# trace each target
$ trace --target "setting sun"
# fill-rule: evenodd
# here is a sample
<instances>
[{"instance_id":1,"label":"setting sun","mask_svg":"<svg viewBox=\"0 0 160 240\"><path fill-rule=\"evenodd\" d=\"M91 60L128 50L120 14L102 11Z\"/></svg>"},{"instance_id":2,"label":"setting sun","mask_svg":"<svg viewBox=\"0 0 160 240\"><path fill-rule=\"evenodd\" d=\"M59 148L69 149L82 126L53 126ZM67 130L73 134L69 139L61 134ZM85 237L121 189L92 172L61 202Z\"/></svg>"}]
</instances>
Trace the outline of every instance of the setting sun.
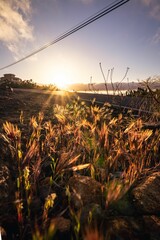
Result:
<instances>
[{"instance_id":1,"label":"setting sun","mask_svg":"<svg viewBox=\"0 0 160 240\"><path fill-rule=\"evenodd\" d=\"M43 67L44 70L43 75L46 84L53 84L60 89L67 89L67 86L72 83L73 83L73 75L74 71L70 67L68 64L68 63L61 61L61 63L60 65L57 63L48 64L44 66Z\"/></svg>"},{"instance_id":2,"label":"setting sun","mask_svg":"<svg viewBox=\"0 0 160 240\"><path fill-rule=\"evenodd\" d=\"M58 88L62 89L66 89L68 84L70 84L70 80L66 73L61 71L56 71L58 72L54 72L56 73L52 75L52 79L51 80L52 84L55 84Z\"/></svg>"}]
</instances>

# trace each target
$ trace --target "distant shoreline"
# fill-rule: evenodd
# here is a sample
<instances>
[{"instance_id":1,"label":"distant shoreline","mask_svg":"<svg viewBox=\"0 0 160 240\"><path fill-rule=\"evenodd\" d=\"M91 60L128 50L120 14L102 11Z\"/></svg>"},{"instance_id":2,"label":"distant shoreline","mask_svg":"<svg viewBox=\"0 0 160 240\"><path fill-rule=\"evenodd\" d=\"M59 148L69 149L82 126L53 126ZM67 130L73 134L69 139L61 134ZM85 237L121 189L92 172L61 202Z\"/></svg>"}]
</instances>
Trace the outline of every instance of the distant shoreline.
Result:
<instances>
[{"instance_id":1,"label":"distant shoreline","mask_svg":"<svg viewBox=\"0 0 160 240\"><path fill-rule=\"evenodd\" d=\"M97 83L80 84L82 83L69 84L67 90L70 91L82 91L89 92L87 91L96 92L102 92L100 91L107 92L108 89L108 91L119 92L133 91L138 89L139 88L146 88L144 82L130 82L132 83L127 82L119 83L118 82L111 84L112 83L107 83L106 87L105 84L106 83ZM152 81L148 84L150 85L152 89L160 89L160 82L158 81L152 82ZM107 86L107 91L106 89Z\"/></svg>"}]
</instances>

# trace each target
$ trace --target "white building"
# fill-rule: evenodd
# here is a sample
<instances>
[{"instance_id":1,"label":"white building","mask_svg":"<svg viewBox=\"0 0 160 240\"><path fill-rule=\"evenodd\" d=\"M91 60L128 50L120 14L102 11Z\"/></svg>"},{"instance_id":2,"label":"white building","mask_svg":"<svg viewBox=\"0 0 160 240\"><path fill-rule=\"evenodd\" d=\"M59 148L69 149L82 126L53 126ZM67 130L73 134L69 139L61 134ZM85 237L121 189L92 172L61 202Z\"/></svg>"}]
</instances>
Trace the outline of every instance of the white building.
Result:
<instances>
[{"instance_id":1,"label":"white building","mask_svg":"<svg viewBox=\"0 0 160 240\"><path fill-rule=\"evenodd\" d=\"M0 78L0 83L2 83L6 81L18 83L22 81L21 79L17 77L13 74L9 73L10 74L4 74L4 76Z\"/></svg>"}]
</instances>

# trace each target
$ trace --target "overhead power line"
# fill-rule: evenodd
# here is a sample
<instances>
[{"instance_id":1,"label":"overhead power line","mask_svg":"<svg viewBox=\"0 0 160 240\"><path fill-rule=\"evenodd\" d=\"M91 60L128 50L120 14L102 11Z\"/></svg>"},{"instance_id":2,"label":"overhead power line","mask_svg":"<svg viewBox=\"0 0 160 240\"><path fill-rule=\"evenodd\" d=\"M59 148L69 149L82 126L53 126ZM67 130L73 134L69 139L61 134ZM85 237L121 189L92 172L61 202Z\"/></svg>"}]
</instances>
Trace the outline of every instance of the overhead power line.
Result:
<instances>
[{"instance_id":1,"label":"overhead power line","mask_svg":"<svg viewBox=\"0 0 160 240\"><path fill-rule=\"evenodd\" d=\"M111 12L119 7L123 5L129 1L131 0L121 0L117 1L117 0L112 3L113 4L108 5L100 11L93 15L88 18L82 22L64 33L58 37L54 40L44 45L38 49L34 51L22 58L16 61L1 68L0 69L1 70L5 69L14 65L25 60L49 47L50 46L60 41L74 33L85 27L91 23L97 20L107 14Z\"/></svg>"}]
</instances>

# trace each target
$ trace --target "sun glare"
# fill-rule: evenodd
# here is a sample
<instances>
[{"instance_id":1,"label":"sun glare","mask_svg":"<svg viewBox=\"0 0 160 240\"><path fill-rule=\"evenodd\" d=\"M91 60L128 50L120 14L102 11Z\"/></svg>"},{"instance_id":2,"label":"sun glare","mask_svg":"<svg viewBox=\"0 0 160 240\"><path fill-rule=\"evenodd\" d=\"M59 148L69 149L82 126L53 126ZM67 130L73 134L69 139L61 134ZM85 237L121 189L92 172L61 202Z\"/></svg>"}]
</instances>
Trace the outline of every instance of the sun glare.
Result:
<instances>
[{"instance_id":1,"label":"sun glare","mask_svg":"<svg viewBox=\"0 0 160 240\"><path fill-rule=\"evenodd\" d=\"M52 84L55 84L58 88L62 89L66 89L68 84L70 84L70 81L67 75L68 74L66 74L63 72L56 72L56 73L52 75Z\"/></svg>"},{"instance_id":2,"label":"sun glare","mask_svg":"<svg viewBox=\"0 0 160 240\"><path fill-rule=\"evenodd\" d=\"M68 89L68 85L74 83L74 79L75 71L73 66L71 67L68 63L61 61L61 63L60 65L57 63L48 64L43 66L44 71L43 72L43 76L40 77L43 77L45 79L45 83L48 84L52 84L56 85L59 89L66 90Z\"/></svg>"}]
</instances>

